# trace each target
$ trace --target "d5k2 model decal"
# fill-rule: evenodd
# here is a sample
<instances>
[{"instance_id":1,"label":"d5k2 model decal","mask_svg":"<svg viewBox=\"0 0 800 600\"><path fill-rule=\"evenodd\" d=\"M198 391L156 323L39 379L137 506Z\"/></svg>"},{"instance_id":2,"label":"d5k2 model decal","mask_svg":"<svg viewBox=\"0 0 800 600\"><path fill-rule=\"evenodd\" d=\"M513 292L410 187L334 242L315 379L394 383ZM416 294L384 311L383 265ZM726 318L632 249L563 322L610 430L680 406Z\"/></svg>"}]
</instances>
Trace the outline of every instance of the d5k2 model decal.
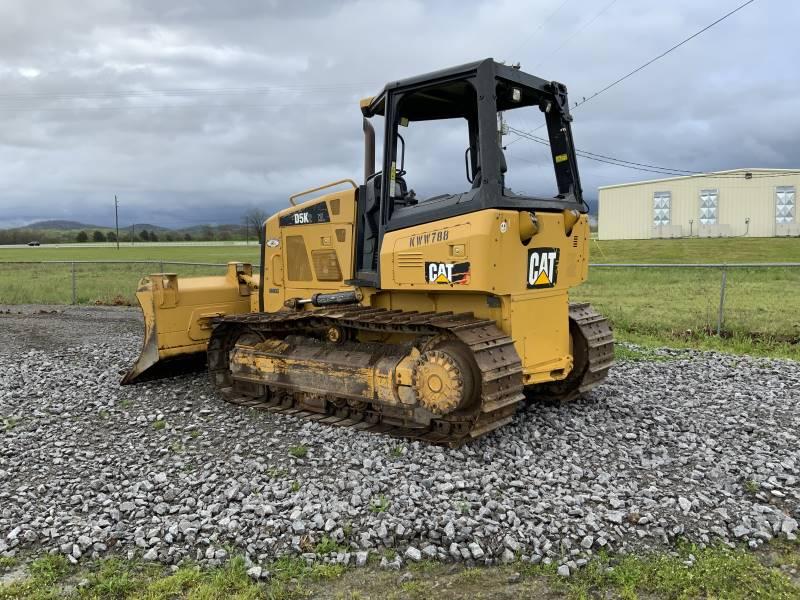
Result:
<instances>
[{"instance_id":1,"label":"d5k2 model decal","mask_svg":"<svg viewBox=\"0 0 800 600\"><path fill-rule=\"evenodd\" d=\"M452 285L456 284L468 284L470 280L470 262L455 263L425 262L425 275L427 283L448 284Z\"/></svg>"},{"instance_id":2,"label":"d5k2 model decal","mask_svg":"<svg viewBox=\"0 0 800 600\"><path fill-rule=\"evenodd\" d=\"M559 248L534 248L529 250L528 264L527 283L527 288L551 288L555 286L557 281L557 274L559 255Z\"/></svg>"},{"instance_id":3,"label":"d5k2 model decal","mask_svg":"<svg viewBox=\"0 0 800 600\"><path fill-rule=\"evenodd\" d=\"M281 227L322 223L326 223L330 222L330 218L326 201L307 207L307 208L280 216L279 222Z\"/></svg>"}]
</instances>

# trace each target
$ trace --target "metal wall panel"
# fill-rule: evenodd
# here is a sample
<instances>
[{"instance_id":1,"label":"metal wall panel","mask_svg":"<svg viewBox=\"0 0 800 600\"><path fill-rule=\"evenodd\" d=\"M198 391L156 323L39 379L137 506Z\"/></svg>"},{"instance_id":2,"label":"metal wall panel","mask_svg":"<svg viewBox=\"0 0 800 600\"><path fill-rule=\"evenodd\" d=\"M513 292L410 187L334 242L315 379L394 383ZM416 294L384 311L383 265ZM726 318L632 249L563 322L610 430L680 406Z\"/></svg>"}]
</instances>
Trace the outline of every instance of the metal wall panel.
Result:
<instances>
[{"instance_id":1,"label":"metal wall panel","mask_svg":"<svg viewBox=\"0 0 800 600\"><path fill-rule=\"evenodd\" d=\"M705 176L695 176L607 186L599 189L598 234L600 239L647 239L653 237L671 237L696 235L767 237L778 235L795 235L793 227L798 226L797 191L800 187L800 174L783 174L767 170L750 169ZM654 197L655 192L670 192L669 227L662 225L659 232L654 219ZM717 190L716 215L715 227L701 223L701 193L705 190ZM782 198L793 197L794 205L779 204L777 188L794 188L794 195L783 191ZM778 223L778 212L789 211L794 222L789 225ZM745 178L745 172L753 173L750 178Z\"/></svg>"}]
</instances>

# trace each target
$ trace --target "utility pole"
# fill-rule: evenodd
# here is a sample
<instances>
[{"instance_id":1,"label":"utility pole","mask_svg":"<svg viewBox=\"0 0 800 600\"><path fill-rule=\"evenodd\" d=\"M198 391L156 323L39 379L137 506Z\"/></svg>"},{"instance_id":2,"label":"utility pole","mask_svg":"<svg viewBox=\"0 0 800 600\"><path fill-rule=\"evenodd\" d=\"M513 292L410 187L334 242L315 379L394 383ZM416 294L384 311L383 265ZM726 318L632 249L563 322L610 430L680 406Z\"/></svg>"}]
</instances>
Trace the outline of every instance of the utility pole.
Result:
<instances>
[{"instance_id":1,"label":"utility pole","mask_svg":"<svg viewBox=\"0 0 800 600\"><path fill-rule=\"evenodd\" d=\"M135 242L135 224L132 224L131 227L131 245L133 246Z\"/></svg>"},{"instance_id":2,"label":"utility pole","mask_svg":"<svg viewBox=\"0 0 800 600\"><path fill-rule=\"evenodd\" d=\"M505 124L503 112L498 112L498 144L502 149L503 143L503 136L507 133L506 128L506 124Z\"/></svg>"},{"instance_id":3,"label":"utility pole","mask_svg":"<svg viewBox=\"0 0 800 600\"><path fill-rule=\"evenodd\" d=\"M115 208L115 217L116 239L116 246L119 251L119 235L118 212L118 202L117 195L114 196Z\"/></svg>"}]
</instances>

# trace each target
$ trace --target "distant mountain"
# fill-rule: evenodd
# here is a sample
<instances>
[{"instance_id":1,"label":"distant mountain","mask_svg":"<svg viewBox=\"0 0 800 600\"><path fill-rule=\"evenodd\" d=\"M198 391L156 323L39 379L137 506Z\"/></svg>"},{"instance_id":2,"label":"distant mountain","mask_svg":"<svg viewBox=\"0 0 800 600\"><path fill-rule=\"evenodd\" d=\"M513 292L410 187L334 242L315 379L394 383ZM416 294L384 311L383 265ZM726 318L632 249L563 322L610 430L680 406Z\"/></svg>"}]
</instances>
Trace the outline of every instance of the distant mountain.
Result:
<instances>
[{"instance_id":1,"label":"distant mountain","mask_svg":"<svg viewBox=\"0 0 800 600\"><path fill-rule=\"evenodd\" d=\"M32 223L23 227L24 229L43 230L65 230L88 229L103 229L109 227L93 225L69 220L45 220Z\"/></svg>"},{"instance_id":2,"label":"distant mountain","mask_svg":"<svg viewBox=\"0 0 800 600\"><path fill-rule=\"evenodd\" d=\"M132 227L134 227L136 231L146 230L149 231L173 231L172 229L156 225L144 223L138 223L133 225L120 225L120 229L129 229Z\"/></svg>"},{"instance_id":3,"label":"distant mountain","mask_svg":"<svg viewBox=\"0 0 800 600\"><path fill-rule=\"evenodd\" d=\"M230 232L243 230L244 226L236 224L221 224L215 225L201 224L199 225L194 225L175 230L181 233L188 233L192 234L196 233L200 233L210 228L217 231L226 231Z\"/></svg>"},{"instance_id":4,"label":"distant mountain","mask_svg":"<svg viewBox=\"0 0 800 600\"><path fill-rule=\"evenodd\" d=\"M35 222L25 226L14 229L64 231L85 230L114 230L114 225L102 225L88 224L76 221L68 220L46 220ZM171 231L171 228L145 223L137 223L133 225L136 231L146 230L151 231ZM120 224L120 229L130 229L132 225L128 224L124 225Z\"/></svg>"},{"instance_id":5,"label":"distant mountain","mask_svg":"<svg viewBox=\"0 0 800 600\"><path fill-rule=\"evenodd\" d=\"M64 220L55 219L34 222L26 226L4 229L0 228L0 246L5 245L25 244L33 239L45 244L80 243L78 239L84 237L83 241L104 241L115 232L114 226L100 226L72 220ZM175 229L147 223L135 224L121 224L119 230L120 241L130 240L133 233L138 241L164 242L181 241L231 241L257 238L257 233L243 224L199 225Z\"/></svg>"}]
</instances>

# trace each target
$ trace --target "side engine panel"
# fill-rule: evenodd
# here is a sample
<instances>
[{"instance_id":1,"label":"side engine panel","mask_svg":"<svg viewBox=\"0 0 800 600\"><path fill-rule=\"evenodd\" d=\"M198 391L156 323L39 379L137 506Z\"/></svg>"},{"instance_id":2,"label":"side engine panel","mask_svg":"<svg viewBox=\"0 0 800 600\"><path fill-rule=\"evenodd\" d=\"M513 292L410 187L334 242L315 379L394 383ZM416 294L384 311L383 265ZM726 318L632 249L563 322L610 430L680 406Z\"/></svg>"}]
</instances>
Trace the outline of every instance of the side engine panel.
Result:
<instances>
[{"instance_id":1,"label":"side engine panel","mask_svg":"<svg viewBox=\"0 0 800 600\"><path fill-rule=\"evenodd\" d=\"M264 261L264 309L269 312L280 310L286 299L296 297L307 297L316 292L328 292L349 288L343 283L352 277L354 253L354 226L356 206L356 190L350 189L324 195L281 211L268 219L266 226Z\"/></svg>"}]
</instances>

